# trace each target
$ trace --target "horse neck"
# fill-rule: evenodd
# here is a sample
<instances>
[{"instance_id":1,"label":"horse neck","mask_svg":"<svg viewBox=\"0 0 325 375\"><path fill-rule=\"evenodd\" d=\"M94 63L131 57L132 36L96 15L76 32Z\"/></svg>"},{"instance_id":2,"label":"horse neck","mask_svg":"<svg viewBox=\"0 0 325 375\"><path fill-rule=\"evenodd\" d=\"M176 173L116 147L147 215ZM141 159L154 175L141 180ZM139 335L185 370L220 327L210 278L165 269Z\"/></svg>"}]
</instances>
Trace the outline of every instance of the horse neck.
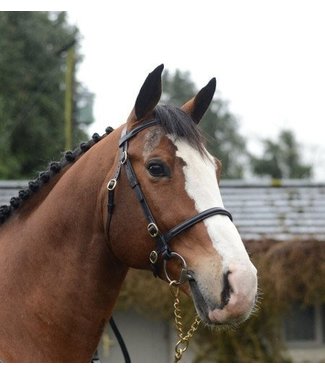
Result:
<instances>
[{"instance_id":1,"label":"horse neck","mask_svg":"<svg viewBox=\"0 0 325 375\"><path fill-rule=\"evenodd\" d=\"M98 344L104 325L111 313L121 285L128 270L109 252L105 235L105 214L103 210L106 192L104 181L113 166L116 151L114 136L111 142L114 146L106 145L114 151L104 160L98 157L105 144L97 144L62 174L60 178L33 198L7 225L6 231L1 234L1 253L7 262L0 264L0 294L7 297L0 300L10 302L4 310L0 307L0 336L20 337L19 347L13 348L17 356L8 360L53 360L64 361L64 359L81 361L88 360ZM9 316L19 310L27 319L13 319ZM0 356L7 350L0 337ZM21 337L22 330L27 333Z\"/></svg>"}]
</instances>

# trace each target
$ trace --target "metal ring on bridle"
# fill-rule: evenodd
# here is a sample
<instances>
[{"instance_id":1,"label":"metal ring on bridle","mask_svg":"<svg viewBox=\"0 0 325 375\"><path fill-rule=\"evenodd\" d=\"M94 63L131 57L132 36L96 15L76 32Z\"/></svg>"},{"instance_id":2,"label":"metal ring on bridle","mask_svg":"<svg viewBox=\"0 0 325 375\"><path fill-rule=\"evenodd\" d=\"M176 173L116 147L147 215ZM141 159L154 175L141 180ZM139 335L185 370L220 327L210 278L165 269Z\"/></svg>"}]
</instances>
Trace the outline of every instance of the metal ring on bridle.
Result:
<instances>
[{"instance_id":1,"label":"metal ring on bridle","mask_svg":"<svg viewBox=\"0 0 325 375\"><path fill-rule=\"evenodd\" d=\"M110 191L113 191L115 188L117 184L117 180L113 178L113 179L110 180L107 185L107 189Z\"/></svg>"},{"instance_id":2,"label":"metal ring on bridle","mask_svg":"<svg viewBox=\"0 0 325 375\"><path fill-rule=\"evenodd\" d=\"M187 265L185 260L182 256L175 252L171 252L169 260L173 258L178 258L182 263L182 268L180 272L180 276L178 280L172 279L169 275L167 269L167 261L165 258L163 262L163 267L166 278L167 279L169 283L173 283L174 286L180 285L188 281L188 270Z\"/></svg>"}]
</instances>

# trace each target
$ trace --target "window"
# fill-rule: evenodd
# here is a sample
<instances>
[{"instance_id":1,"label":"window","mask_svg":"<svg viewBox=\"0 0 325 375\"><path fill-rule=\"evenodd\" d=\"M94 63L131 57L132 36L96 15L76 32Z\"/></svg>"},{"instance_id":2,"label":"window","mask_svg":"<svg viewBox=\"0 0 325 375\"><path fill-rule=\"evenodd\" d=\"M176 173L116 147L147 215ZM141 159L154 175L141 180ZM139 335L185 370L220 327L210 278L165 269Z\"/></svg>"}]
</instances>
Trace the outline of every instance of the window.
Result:
<instances>
[{"instance_id":1,"label":"window","mask_svg":"<svg viewBox=\"0 0 325 375\"><path fill-rule=\"evenodd\" d=\"M325 305L316 305L304 306L299 303L294 303L291 309L284 318L284 337L289 347L318 347L325 344Z\"/></svg>"}]
</instances>

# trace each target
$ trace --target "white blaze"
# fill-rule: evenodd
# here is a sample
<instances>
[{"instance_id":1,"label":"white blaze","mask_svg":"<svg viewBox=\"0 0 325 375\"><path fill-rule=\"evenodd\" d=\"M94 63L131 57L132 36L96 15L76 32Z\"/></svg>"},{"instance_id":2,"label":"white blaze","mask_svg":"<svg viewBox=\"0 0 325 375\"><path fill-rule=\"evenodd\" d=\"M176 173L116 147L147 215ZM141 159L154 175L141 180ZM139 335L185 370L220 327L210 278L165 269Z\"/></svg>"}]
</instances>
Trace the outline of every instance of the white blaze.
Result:
<instances>
[{"instance_id":1,"label":"white blaze","mask_svg":"<svg viewBox=\"0 0 325 375\"><path fill-rule=\"evenodd\" d=\"M172 140L177 148L176 155L186 163L183 169L185 177L185 189L190 198L195 202L195 208L199 213L207 209L215 207L224 207L219 188L216 173L216 165L212 156L208 155L202 155L185 141L179 140ZM243 264L250 267L252 266L245 248L236 228L228 217L221 215L215 215L204 220L204 223L213 245L223 259L223 267L225 272L232 263Z\"/></svg>"}]
</instances>

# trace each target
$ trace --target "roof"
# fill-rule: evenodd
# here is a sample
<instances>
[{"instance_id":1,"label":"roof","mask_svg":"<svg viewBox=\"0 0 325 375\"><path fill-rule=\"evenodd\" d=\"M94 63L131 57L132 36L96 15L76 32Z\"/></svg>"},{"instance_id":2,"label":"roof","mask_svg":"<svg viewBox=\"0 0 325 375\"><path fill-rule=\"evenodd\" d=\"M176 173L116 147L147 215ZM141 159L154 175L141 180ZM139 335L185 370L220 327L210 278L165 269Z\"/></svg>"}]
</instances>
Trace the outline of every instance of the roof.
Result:
<instances>
[{"instance_id":1,"label":"roof","mask_svg":"<svg viewBox=\"0 0 325 375\"><path fill-rule=\"evenodd\" d=\"M225 181L221 183L221 191L225 207L233 213L234 221L243 239L261 239L265 238L277 240L306 239L310 239L325 240L325 183L314 183L301 180L287 180L273 184L269 181L250 182L240 181Z\"/></svg>"},{"instance_id":2,"label":"roof","mask_svg":"<svg viewBox=\"0 0 325 375\"><path fill-rule=\"evenodd\" d=\"M253 182L241 180L223 180L221 184L221 192L225 207L232 213L234 222L244 240L257 240L265 238L277 240L304 239L310 239L325 240L325 183L315 183L298 180L292 180L284 181L275 185L267 181L261 181ZM12 196L16 196L19 190L27 186L27 181L0 181L0 205L7 204Z\"/></svg>"},{"instance_id":3,"label":"roof","mask_svg":"<svg viewBox=\"0 0 325 375\"><path fill-rule=\"evenodd\" d=\"M25 181L16 181L0 180L0 206L2 205L9 204L10 198L18 195L18 191L27 187L29 182Z\"/></svg>"}]
</instances>

